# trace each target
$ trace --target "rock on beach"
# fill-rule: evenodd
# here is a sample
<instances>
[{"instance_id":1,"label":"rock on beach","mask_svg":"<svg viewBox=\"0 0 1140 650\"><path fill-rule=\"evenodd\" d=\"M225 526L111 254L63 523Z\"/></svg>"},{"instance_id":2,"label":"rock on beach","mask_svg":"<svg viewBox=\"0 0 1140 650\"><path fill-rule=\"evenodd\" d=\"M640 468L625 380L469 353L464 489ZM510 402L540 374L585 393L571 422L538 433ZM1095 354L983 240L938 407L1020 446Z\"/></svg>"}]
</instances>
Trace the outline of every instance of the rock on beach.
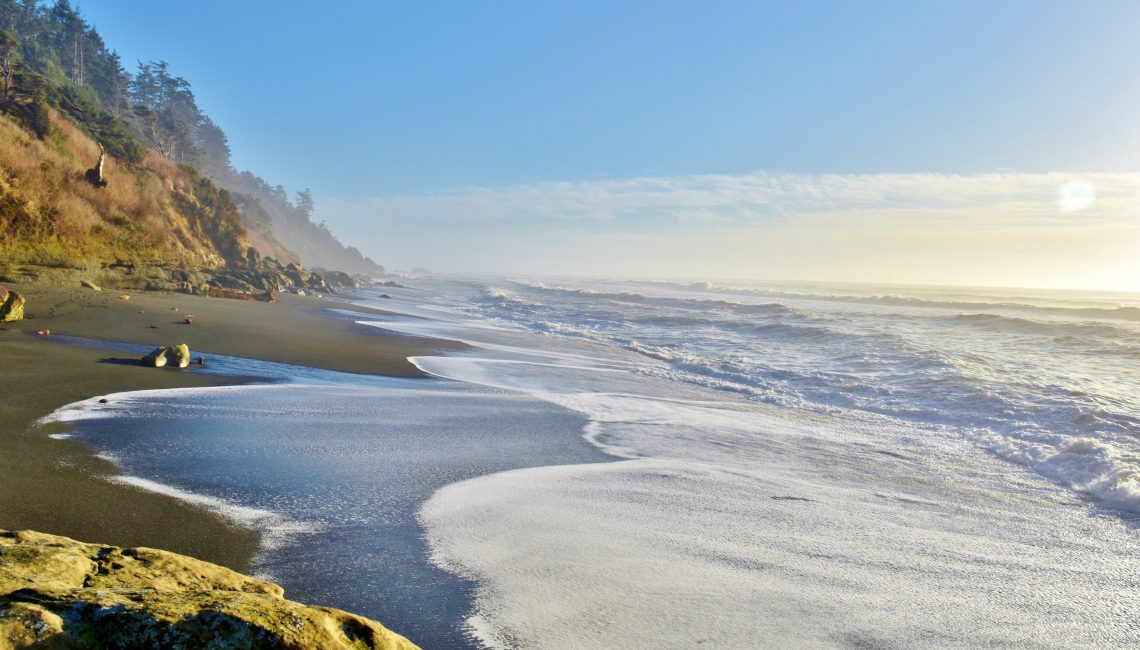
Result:
<instances>
[{"instance_id":1,"label":"rock on beach","mask_svg":"<svg viewBox=\"0 0 1140 650\"><path fill-rule=\"evenodd\" d=\"M150 548L124 548L79 542L71 539L32 531L0 532L0 648L125 648L129 647L242 648L359 648L391 650L411 650L417 646L374 621L336 609L308 606L284 599L282 587L193 558Z\"/></svg>"},{"instance_id":2,"label":"rock on beach","mask_svg":"<svg viewBox=\"0 0 1140 650\"><path fill-rule=\"evenodd\" d=\"M0 285L0 322L9 322L23 319L24 313L25 300L22 295L14 291L9 291Z\"/></svg>"},{"instance_id":3,"label":"rock on beach","mask_svg":"<svg viewBox=\"0 0 1140 650\"><path fill-rule=\"evenodd\" d=\"M184 343L175 345L156 348L141 359L143 365L154 367L164 367L168 365L179 368L187 368L190 364L191 358L189 349L187 344Z\"/></svg>"}]
</instances>

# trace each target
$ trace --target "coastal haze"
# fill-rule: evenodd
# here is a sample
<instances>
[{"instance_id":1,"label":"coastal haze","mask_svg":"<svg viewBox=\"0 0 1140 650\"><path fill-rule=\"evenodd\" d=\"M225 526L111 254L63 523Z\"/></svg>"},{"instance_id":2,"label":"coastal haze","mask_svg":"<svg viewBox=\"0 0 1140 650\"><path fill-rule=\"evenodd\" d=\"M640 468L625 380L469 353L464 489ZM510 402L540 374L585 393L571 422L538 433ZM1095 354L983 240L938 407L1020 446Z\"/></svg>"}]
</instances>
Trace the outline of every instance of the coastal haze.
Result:
<instances>
[{"instance_id":1,"label":"coastal haze","mask_svg":"<svg viewBox=\"0 0 1140 650\"><path fill-rule=\"evenodd\" d=\"M285 4L204 2L191 11L174 4L86 1L82 9L128 62L165 58L174 73L192 80L197 100L230 137L236 169L251 168L293 191L312 187L317 220L391 269L691 279L735 278L1140 290L1140 132L1133 117L1140 111L1140 52L1133 36L1140 8L1133 2L897 3L628 2L569 8L518 2L489 8L462 4L342 3L316 10Z\"/></svg>"},{"instance_id":2,"label":"coastal haze","mask_svg":"<svg viewBox=\"0 0 1140 650\"><path fill-rule=\"evenodd\" d=\"M152 78L177 87L200 141L195 170L138 139L135 163L109 156L110 189L41 182L26 206L70 192L88 199L90 248L108 256L107 283L137 279L117 257L135 223L114 211L135 187L140 221L174 197L184 232L223 224L200 238L159 238L169 258L194 252L214 267L190 272L156 262L153 285L80 290L75 261L46 264L58 287L19 286L30 297L25 325L0 328L6 359L45 360L36 377L63 377L58 394L20 384L18 423L0 432L9 471L49 476L0 500L0 527L31 527L113 544L174 547L281 584L289 598L369 616L424 648L1116 648L1140 646L1140 127L1140 4L1129 2L752 2L494 3L195 3L87 0L81 14L127 66L107 92L134 101ZM63 103L43 143L0 150L26 176L105 151ZM181 372L138 368L135 359L179 336L204 363ZM125 152L170 97L110 122ZM55 480L77 494L70 509L39 506ZM41 251L40 233L18 222L22 251ZM16 119L3 118L0 138L32 142ZM188 542L172 523L185 516L204 532ZM43 25L73 10L63 3L41 9ZM11 363L0 379L24 382Z\"/></svg>"}]
</instances>

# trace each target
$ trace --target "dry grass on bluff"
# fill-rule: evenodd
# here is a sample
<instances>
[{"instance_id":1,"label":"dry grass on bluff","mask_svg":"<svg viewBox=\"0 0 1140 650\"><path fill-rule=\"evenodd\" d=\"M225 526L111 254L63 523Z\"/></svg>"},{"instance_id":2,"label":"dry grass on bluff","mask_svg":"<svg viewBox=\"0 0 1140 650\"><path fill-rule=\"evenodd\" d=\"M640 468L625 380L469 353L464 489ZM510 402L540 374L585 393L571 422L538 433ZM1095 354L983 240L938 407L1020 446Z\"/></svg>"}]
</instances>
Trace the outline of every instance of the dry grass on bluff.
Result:
<instances>
[{"instance_id":1,"label":"dry grass on bluff","mask_svg":"<svg viewBox=\"0 0 1140 650\"><path fill-rule=\"evenodd\" d=\"M108 156L104 169L107 187L98 189L85 180L85 171L95 165L99 157L99 146L69 121L52 112L50 134L42 140L21 128L6 115L0 115L0 259L49 265L67 265L82 262L123 262L141 264L171 264L188 267L217 267L242 258L249 242L240 216L229 195L191 169L179 167L152 151L134 170Z\"/></svg>"}]
</instances>

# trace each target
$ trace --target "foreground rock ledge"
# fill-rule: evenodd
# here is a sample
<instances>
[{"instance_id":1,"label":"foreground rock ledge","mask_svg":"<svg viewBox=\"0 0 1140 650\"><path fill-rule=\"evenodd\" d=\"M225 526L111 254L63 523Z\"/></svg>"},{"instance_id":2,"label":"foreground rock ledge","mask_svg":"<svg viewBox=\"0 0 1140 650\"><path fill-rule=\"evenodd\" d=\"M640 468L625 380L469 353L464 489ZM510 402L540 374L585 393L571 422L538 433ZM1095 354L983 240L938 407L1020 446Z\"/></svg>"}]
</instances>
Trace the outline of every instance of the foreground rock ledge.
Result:
<instances>
[{"instance_id":1,"label":"foreground rock ledge","mask_svg":"<svg viewBox=\"0 0 1140 650\"><path fill-rule=\"evenodd\" d=\"M122 548L78 542L72 539L30 531L9 532L0 530L0 648L352 648L415 649L416 645L371 620L336 609L307 606L283 599L283 589L276 584L251 578L219 566L177 554L149 548Z\"/></svg>"}]
</instances>

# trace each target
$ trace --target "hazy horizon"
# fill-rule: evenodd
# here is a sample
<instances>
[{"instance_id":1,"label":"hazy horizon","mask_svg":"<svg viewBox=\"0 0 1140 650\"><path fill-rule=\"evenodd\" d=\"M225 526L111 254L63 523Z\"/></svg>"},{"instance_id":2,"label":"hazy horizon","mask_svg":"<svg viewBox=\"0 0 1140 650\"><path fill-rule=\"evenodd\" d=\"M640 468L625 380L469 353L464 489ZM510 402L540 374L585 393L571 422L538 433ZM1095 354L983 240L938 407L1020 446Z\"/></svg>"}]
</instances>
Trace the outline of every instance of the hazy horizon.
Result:
<instances>
[{"instance_id":1,"label":"hazy horizon","mask_svg":"<svg viewBox=\"0 0 1140 650\"><path fill-rule=\"evenodd\" d=\"M422 266L409 269L391 269L388 273L397 277L428 277L440 279L495 281L500 280L513 283L532 283L554 289L574 291L592 291L597 287L571 285L566 283L610 283L690 285L694 288L713 290L764 289L776 291L799 288L808 289L865 290L876 296L878 290L899 290L903 293L951 292L956 291L1005 293L1004 298L1012 297L1008 292L1025 292L1039 298L1070 296L1095 297L1106 300L1123 298L1126 302L1117 306L1139 308L1140 298L1140 291L1121 289L1093 289L1046 286L887 282L823 279L776 280L771 278L757 277L676 276L656 275L628 276L581 274L438 272ZM431 275L423 276L422 271L427 271Z\"/></svg>"},{"instance_id":2,"label":"hazy horizon","mask_svg":"<svg viewBox=\"0 0 1140 650\"><path fill-rule=\"evenodd\" d=\"M167 60L173 73L190 81L200 105L228 134L235 164L293 192L312 188L317 221L391 270L425 267L437 272L755 279L1140 291L1140 84L1140 47L1134 39L1140 6L1126 2L972 2L939 5L862 2L784 4L743 2L586 4L574 9L507 2L490 9L455 3L342 3L322 9L290 4L202 2L193 13L174 5L88 0L80 9L131 69L136 60Z\"/></svg>"}]
</instances>

